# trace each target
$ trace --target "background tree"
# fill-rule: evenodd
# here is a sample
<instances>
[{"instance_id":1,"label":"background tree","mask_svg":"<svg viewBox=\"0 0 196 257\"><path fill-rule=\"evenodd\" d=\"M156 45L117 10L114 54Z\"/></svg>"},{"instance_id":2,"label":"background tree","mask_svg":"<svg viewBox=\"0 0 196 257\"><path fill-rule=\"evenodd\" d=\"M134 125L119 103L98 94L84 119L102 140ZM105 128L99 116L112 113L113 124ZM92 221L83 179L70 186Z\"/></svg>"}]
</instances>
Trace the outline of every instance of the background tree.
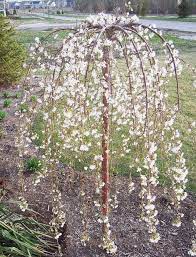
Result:
<instances>
[{"instance_id":1,"label":"background tree","mask_svg":"<svg viewBox=\"0 0 196 257\"><path fill-rule=\"evenodd\" d=\"M85 0L77 0L76 3L76 4L75 8L80 11L82 12L87 11L89 7L89 2L91 1Z\"/></svg>"},{"instance_id":2,"label":"background tree","mask_svg":"<svg viewBox=\"0 0 196 257\"><path fill-rule=\"evenodd\" d=\"M0 17L0 86L8 86L19 81L21 78L24 72L22 65L25 59L25 51L23 47L16 41L15 36L15 32L6 18L2 17Z\"/></svg>"},{"instance_id":3,"label":"background tree","mask_svg":"<svg viewBox=\"0 0 196 257\"><path fill-rule=\"evenodd\" d=\"M76 9L82 12L93 12L97 13L98 12L113 12L118 9L119 9L121 13L124 13L125 11L125 3L128 1L122 0L123 1L117 0L96 0L98 1L90 0L77 0L76 3Z\"/></svg>"},{"instance_id":4,"label":"background tree","mask_svg":"<svg viewBox=\"0 0 196 257\"><path fill-rule=\"evenodd\" d=\"M178 6L177 13L180 18L184 18L190 15L191 13L191 5L189 0L182 0L180 4Z\"/></svg>"},{"instance_id":5,"label":"background tree","mask_svg":"<svg viewBox=\"0 0 196 257\"><path fill-rule=\"evenodd\" d=\"M137 7L137 14L141 16L145 16L148 12L149 8L149 1L147 0L140 0Z\"/></svg>"}]
</instances>

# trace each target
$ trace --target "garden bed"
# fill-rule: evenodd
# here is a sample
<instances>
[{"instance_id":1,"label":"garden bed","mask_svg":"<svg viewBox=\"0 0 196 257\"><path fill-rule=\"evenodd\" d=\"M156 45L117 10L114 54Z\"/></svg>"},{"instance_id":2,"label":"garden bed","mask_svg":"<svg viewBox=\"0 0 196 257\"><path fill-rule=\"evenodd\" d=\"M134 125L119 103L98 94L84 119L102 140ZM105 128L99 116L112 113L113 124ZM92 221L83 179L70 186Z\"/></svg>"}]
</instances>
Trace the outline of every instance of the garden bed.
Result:
<instances>
[{"instance_id":1,"label":"garden bed","mask_svg":"<svg viewBox=\"0 0 196 257\"><path fill-rule=\"evenodd\" d=\"M119 207L110 214L111 221L112 233L119 250L115 256L144 257L189 257L188 252L191 247L191 241L194 232L192 222L195 216L196 206L196 198L190 193L184 202L182 208L184 214L185 214L181 228L171 227L171 220L173 212L171 202L164 189L160 187L158 189L157 206L158 204L159 217L161 221L158 227L162 238L158 244L150 244L145 224L140 221L140 200L138 196L138 192L140 188L138 178L134 180L136 188L130 195L127 190L128 184L128 178L120 176L113 177L114 183L119 192L118 197ZM74 171L62 165L59 169L63 172L59 175L60 187L63 197L64 208L67 216L67 228L61 243L65 253L64 256L69 257L104 257L109 256L99 248L101 232L101 225L95 220L94 199L94 177ZM15 127L18 121L14 115L14 111L16 107L14 102L8 111L9 114L1 124L6 133L1 140L0 147L1 158L0 161L0 179L5 181L5 195L3 199L4 203L10 200L17 200L18 189L17 162L18 158L17 154L17 150L14 145ZM33 175L25 174L25 183L27 187L26 197L29 202L29 207L35 211L34 216L41 221L48 222L52 219L51 204L51 183L50 178L45 179L41 184L36 187L32 186ZM90 240L85 247L81 245L80 238L83 228L81 221L80 206L81 208L80 189L80 182L85 180L84 187L89 196L89 210L92 210L88 213ZM18 91L13 89L12 92L14 94ZM14 204L12 209L15 210Z\"/></svg>"}]
</instances>

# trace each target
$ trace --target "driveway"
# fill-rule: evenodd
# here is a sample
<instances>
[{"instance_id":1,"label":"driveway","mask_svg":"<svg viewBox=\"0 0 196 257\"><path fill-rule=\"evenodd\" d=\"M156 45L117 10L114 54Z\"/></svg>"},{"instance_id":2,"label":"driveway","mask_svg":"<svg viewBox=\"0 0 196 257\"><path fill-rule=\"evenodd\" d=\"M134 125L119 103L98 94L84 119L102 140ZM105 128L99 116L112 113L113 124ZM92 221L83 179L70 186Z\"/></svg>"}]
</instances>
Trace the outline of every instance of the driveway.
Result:
<instances>
[{"instance_id":1,"label":"driveway","mask_svg":"<svg viewBox=\"0 0 196 257\"><path fill-rule=\"evenodd\" d=\"M167 30L185 32L196 33L196 23L194 22L188 22L172 21L154 20L150 20L140 19L140 22L145 25L155 24L157 28L163 30Z\"/></svg>"},{"instance_id":2,"label":"driveway","mask_svg":"<svg viewBox=\"0 0 196 257\"><path fill-rule=\"evenodd\" d=\"M17 29L22 30L35 30L39 31L55 29L61 29L61 28L65 29L72 28L78 25L84 18L84 16L78 15L69 16L57 15L51 15L40 13L32 13L32 16L37 16L45 18L52 18L56 20L58 20L62 22L62 20L66 21L66 23L49 23L45 22L29 24L23 24L18 26ZM167 31L180 32L177 34L181 34L182 38L192 39L196 40L196 23L192 22L167 21L159 20L150 20L140 19L140 22L145 25L155 24L157 28L163 30Z\"/></svg>"}]
</instances>

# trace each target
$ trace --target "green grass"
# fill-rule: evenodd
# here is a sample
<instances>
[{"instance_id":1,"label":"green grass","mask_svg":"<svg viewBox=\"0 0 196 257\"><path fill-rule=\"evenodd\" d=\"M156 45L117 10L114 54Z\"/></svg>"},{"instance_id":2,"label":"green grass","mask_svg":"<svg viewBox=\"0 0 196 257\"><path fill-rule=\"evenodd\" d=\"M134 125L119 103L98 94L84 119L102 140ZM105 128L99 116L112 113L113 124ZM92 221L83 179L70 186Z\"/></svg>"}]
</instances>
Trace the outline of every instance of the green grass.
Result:
<instances>
[{"instance_id":1,"label":"green grass","mask_svg":"<svg viewBox=\"0 0 196 257\"><path fill-rule=\"evenodd\" d=\"M196 129L193 129L191 133L189 132L190 124L196 121L196 106L195 102L196 96L196 89L193 88L193 75L190 69L185 66L183 72L179 79L180 95L180 106L181 110L178 116L176 127L180 131L182 136L183 150L185 155L186 163L187 167L189 171L189 179L187 187L188 191L196 192ZM196 64L196 47L190 54L188 48L186 52L181 51L181 57L187 64L191 64L194 68ZM117 157L119 158L118 165L118 174L126 175L130 170L129 165L130 159L126 157L121 158ZM175 80L171 79L168 85L169 98L169 102L172 103L177 102ZM158 161L158 165L160 172L160 181L162 185L168 184L168 179L161 171L164 164L162 159L161 161ZM120 145L121 139L115 136L115 140L120 142L114 142ZM134 176L138 176L138 174L133 171L132 173Z\"/></svg>"},{"instance_id":2,"label":"green grass","mask_svg":"<svg viewBox=\"0 0 196 257\"><path fill-rule=\"evenodd\" d=\"M12 103L12 100L10 99L6 99L5 101L4 99L3 107L6 108L10 107Z\"/></svg>"},{"instance_id":3,"label":"green grass","mask_svg":"<svg viewBox=\"0 0 196 257\"><path fill-rule=\"evenodd\" d=\"M192 122L196 121L196 109L195 107L196 91L193 87L193 80L194 82L193 75L191 69L186 67L183 72L181 77L179 81L180 93L180 101L181 109L180 114L177 121L177 126L181 132L182 136L183 148L186 160L187 160L187 166L189 170L189 176L188 189L192 191L196 192L196 132L194 128L191 134L188 130L190 126L189 126ZM194 68L196 65L196 47L195 51L191 53L182 53L181 55L183 60L188 64L191 64ZM172 102L176 101L176 95L174 86L174 82L172 79L169 85L170 93L170 101Z\"/></svg>"},{"instance_id":4,"label":"green grass","mask_svg":"<svg viewBox=\"0 0 196 257\"><path fill-rule=\"evenodd\" d=\"M185 154L187 161L187 165L190 171L189 178L188 189L196 193L196 153L194 137L196 136L188 133L188 124L196 120L195 104L196 94L192 86L193 81L192 77L190 73L190 69L185 68L181 77L180 82L181 99L182 109L180 115L179 114L178 126L183 136L183 146ZM180 39L173 35L166 33L164 36L167 41L172 40L177 48L179 49L183 60L195 66L196 64L196 41L190 40ZM35 37L45 38L50 32L35 32L26 31L22 32L18 32L18 38L22 44L28 45L33 42ZM117 157L115 161L115 169L113 170L114 174L118 169L118 174L125 175L130 171L129 164L131 160L126 157L121 158ZM43 119L39 116L35 121L33 128L34 132L40 133L39 138L36 143L37 145L41 145L44 138L44 136L41 132L43 128ZM86 162L88 163L91 156L87 156L87 158L82 160L82 162L78 162L72 158L73 157L69 155L64 158L64 162L75 163L73 167L81 171L84 167ZM173 81L169 84L170 96L170 101L172 102L176 101L176 97L174 85ZM154 37L151 42L158 50L160 46L160 42L157 37ZM67 32L60 32L57 42L59 42L66 36ZM120 146L121 142L121 138L115 137L115 144ZM49 42L56 42L54 39L50 39Z\"/></svg>"},{"instance_id":5,"label":"green grass","mask_svg":"<svg viewBox=\"0 0 196 257\"><path fill-rule=\"evenodd\" d=\"M39 37L41 41L42 40L48 36L51 32L52 31L17 31L16 35L17 39L19 42L27 47L32 43L34 42L35 37ZM167 41L172 40L177 48L182 51L189 52L195 52L196 50L196 41L194 40L190 40L182 39L172 34L166 33L164 33L164 36ZM66 35L70 32L66 31L60 31L62 32L58 32L58 37L59 38L55 39L51 36L47 39L47 42L51 43L56 42L60 42L64 37L65 39ZM159 47L160 45L160 40L156 36L152 39L152 43L154 43L156 47Z\"/></svg>"},{"instance_id":6,"label":"green grass","mask_svg":"<svg viewBox=\"0 0 196 257\"><path fill-rule=\"evenodd\" d=\"M41 38L40 39L41 41L45 39L47 36L51 34L51 31L17 31L16 36L16 37L19 42L27 47L31 44L35 42L35 37ZM60 41L65 38L68 33L67 31L62 31L57 33L59 38L55 39L52 37L56 34L54 34L49 37L48 38L46 42L50 42L51 43L55 42L55 43Z\"/></svg>"},{"instance_id":7,"label":"green grass","mask_svg":"<svg viewBox=\"0 0 196 257\"><path fill-rule=\"evenodd\" d=\"M186 22L196 22L196 16L191 16L184 18L180 18L176 16L147 16L143 17L139 17L142 19L155 20L173 21Z\"/></svg>"},{"instance_id":8,"label":"green grass","mask_svg":"<svg viewBox=\"0 0 196 257\"><path fill-rule=\"evenodd\" d=\"M187 166L189 170L189 174L188 191L196 192L196 132L191 132L193 133L188 132L189 126L192 122L196 120L195 102L196 96L196 90L192 87L193 79L189 69L185 68L180 79L180 95L181 111L178 118L176 126L180 131L182 135L183 146L183 150L187 161ZM69 151L65 152L62 161L77 170L80 171L84 170L84 167L90 163L92 159L94 154L99 154L99 149L93 149L93 153L91 152L85 156L83 155L79 156L80 161ZM126 155L122 157L117 153L113 158L113 162L111 172L122 176L127 176L131 171L134 176L138 176L135 170L131 170L129 166L131 162L131 158L135 157ZM37 140L36 144L41 146L43 139L44 141L44 136L42 132L43 128L43 121L40 115L35 121L33 129L39 136L39 140ZM175 84L173 78L168 85L169 96L169 100L171 103L176 102L176 89ZM196 51L193 53L184 53L182 56L183 60L193 65L193 67L196 63ZM115 133L114 131L113 138L113 145L114 149L121 149L122 143L121 135L119 132ZM163 185L167 184L168 179L161 171L160 180L161 184ZM158 164L160 171L165 164L163 160L164 158L162 154L162 160L158 161ZM94 145L92 138L87 140L92 140L92 145ZM122 132L126 134L126 130ZM112 130L115 131L115 128Z\"/></svg>"},{"instance_id":9,"label":"green grass","mask_svg":"<svg viewBox=\"0 0 196 257\"><path fill-rule=\"evenodd\" d=\"M22 24L31 23L35 23L36 21L36 23L42 20L41 18L37 17L26 17L14 16L10 16L9 18L11 22L14 22L14 26L16 23L17 25Z\"/></svg>"},{"instance_id":10,"label":"green grass","mask_svg":"<svg viewBox=\"0 0 196 257\"><path fill-rule=\"evenodd\" d=\"M183 148L185 155L186 160L187 158L187 166L190 172L189 175L189 179L188 188L192 191L196 192L196 131L194 128L192 133L188 132L189 126L192 122L196 121L196 105L195 107L196 91L192 85L194 80L189 68L186 68L183 72L180 81L180 92L181 108L181 112L178 119L177 125L181 131L183 138ZM194 67L196 66L196 50L194 53L190 53L182 54L183 60L190 64ZM171 101L176 101L176 96L174 92L174 88L172 88L172 80L170 84L171 92Z\"/></svg>"},{"instance_id":11,"label":"green grass","mask_svg":"<svg viewBox=\"0 0 196 257\"><path fill-rule=\"evenodd\" d=\"M174 44L177 49L180 50L181 53L188 52L186 53L191 52L195 53L196 51L196 40L189 40L180 38L172 34L168 33L164 33L163 36L164 37L166 41L173 41ZM160 39L156 36L151 39L152 44L154 44L156 48L160 48Z\"/></svg>"},{"instance_id":12,"label":"green grass","mask_svg":"<svg viewBox=\"0 0 196 257\"><path fill-rule=\"evenodd\" d=\"M26 160L26 163L25 167L26 165L26 170L31 173L35 173L41 170L42 166L42 162L36 157L32 157Z\"/></svg>"},{"instance_id":13,"label":"green grass","mask_svg":"<svg viewBox=\"0 0 196 257\"><path fill-rule=\"evenodd\" d=\"M51 17L35 17L37 16L33 17L28 17L29 16L25 17L9 17L10 20L13 25L16 26L28 24L39 23L48 23L52 24L57 23L74 23L74 21L72 20L65 20L65 22L62 18L60 21L60 19L58 20Z\"/></svg>"},{"instance_id":14,"label":"green grass","mask_svg":"<svg viewBox=\"0 0 196 257\"><path fill-rule=\"evenodd\" d=\"M74 12L75 13L65 12L63 13L65 14L59 14L53 13L52 15L64 16L69 17L76 19L85 19L91 14L81 15L83 14L78 14Z\"/></svg>"}]
</instances>

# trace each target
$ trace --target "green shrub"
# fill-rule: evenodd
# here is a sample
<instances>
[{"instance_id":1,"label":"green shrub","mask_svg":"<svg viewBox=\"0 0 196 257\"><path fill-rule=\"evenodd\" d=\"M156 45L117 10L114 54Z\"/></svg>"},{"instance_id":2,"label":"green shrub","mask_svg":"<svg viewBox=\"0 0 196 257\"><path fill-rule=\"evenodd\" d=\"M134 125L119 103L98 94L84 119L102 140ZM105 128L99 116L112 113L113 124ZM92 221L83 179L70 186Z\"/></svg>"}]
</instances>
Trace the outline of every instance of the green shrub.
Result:
<instances>
[{"instance_id":1,"label":"green shrub","mask_svg":"<svg viewBox=\"0 0 196 257\"><path fill-rule=\"evenodd\" d=\"M42 166L42 164L40 160L36 157L33 157L31 158L26 161L26 165L24 166L26 166L26 170L30 172L34 172L33 173L41 170Z\"/></svg>"},{"instance_id":2,"label":"green shrub","mask_svg":"<svg viewBox=\"0 0 196 257\"><path fill-rule=\"evenodd\" d=\"M146 15L149 11L149 0L140 0L137 2L136 11L137 15L140 16L146 16Z\"/></svg>"},{"instance_id":3,"label":"green shrub","mask_svg":"<svg viewBox=\"0 0 196 257\"><path fill-rule=\"evenodd\" d=\"M148 13L149 8L149 4L148 0L143 0L142 3L139 15L144 16Z\"/></svg>"},{"instance_id":4,"label":"green shrub","mask_svg":"<svg viewBox=\"0 0 196 257\"><path fill-rule=\"evenodd\" d=\"M7 115L8 114L4 111L0 110L0 121L2 121Z\"/></svg>"},{"instance_id":5,"label":"green shrub","mask_svg":"<svg viewBox=\"0 0 196 257\"><path fill-rule=\"evenodd\" d=\"M57 14L60 15L62 13L58 10L57 9Z\"/></svg>"},{"instance_id":6,"label":"green shrub","mask_svg":"<svg viewBox=\"0 0 196 257\"><path fill-rule=\"evenodd\" d=\"M14 30L8 21L5 17L0 17L0 86L9 86L13 84L18 82L22 77L24 73L23 63L25 60L25 56L26 56L24 48L16 41L15 36L15 32Z\"/></svg>"},{"instance_id":7,"label":"green shrub","mask_svg":"<svg viewBox=\"0 0 196 257\"><path fill-rule=\"evenodd\" d=\"M6 108L10 107L12 103L13 102L9 99L5 99L7 100L4 100L3 107Z\"/></svg>"}]
</instances>

